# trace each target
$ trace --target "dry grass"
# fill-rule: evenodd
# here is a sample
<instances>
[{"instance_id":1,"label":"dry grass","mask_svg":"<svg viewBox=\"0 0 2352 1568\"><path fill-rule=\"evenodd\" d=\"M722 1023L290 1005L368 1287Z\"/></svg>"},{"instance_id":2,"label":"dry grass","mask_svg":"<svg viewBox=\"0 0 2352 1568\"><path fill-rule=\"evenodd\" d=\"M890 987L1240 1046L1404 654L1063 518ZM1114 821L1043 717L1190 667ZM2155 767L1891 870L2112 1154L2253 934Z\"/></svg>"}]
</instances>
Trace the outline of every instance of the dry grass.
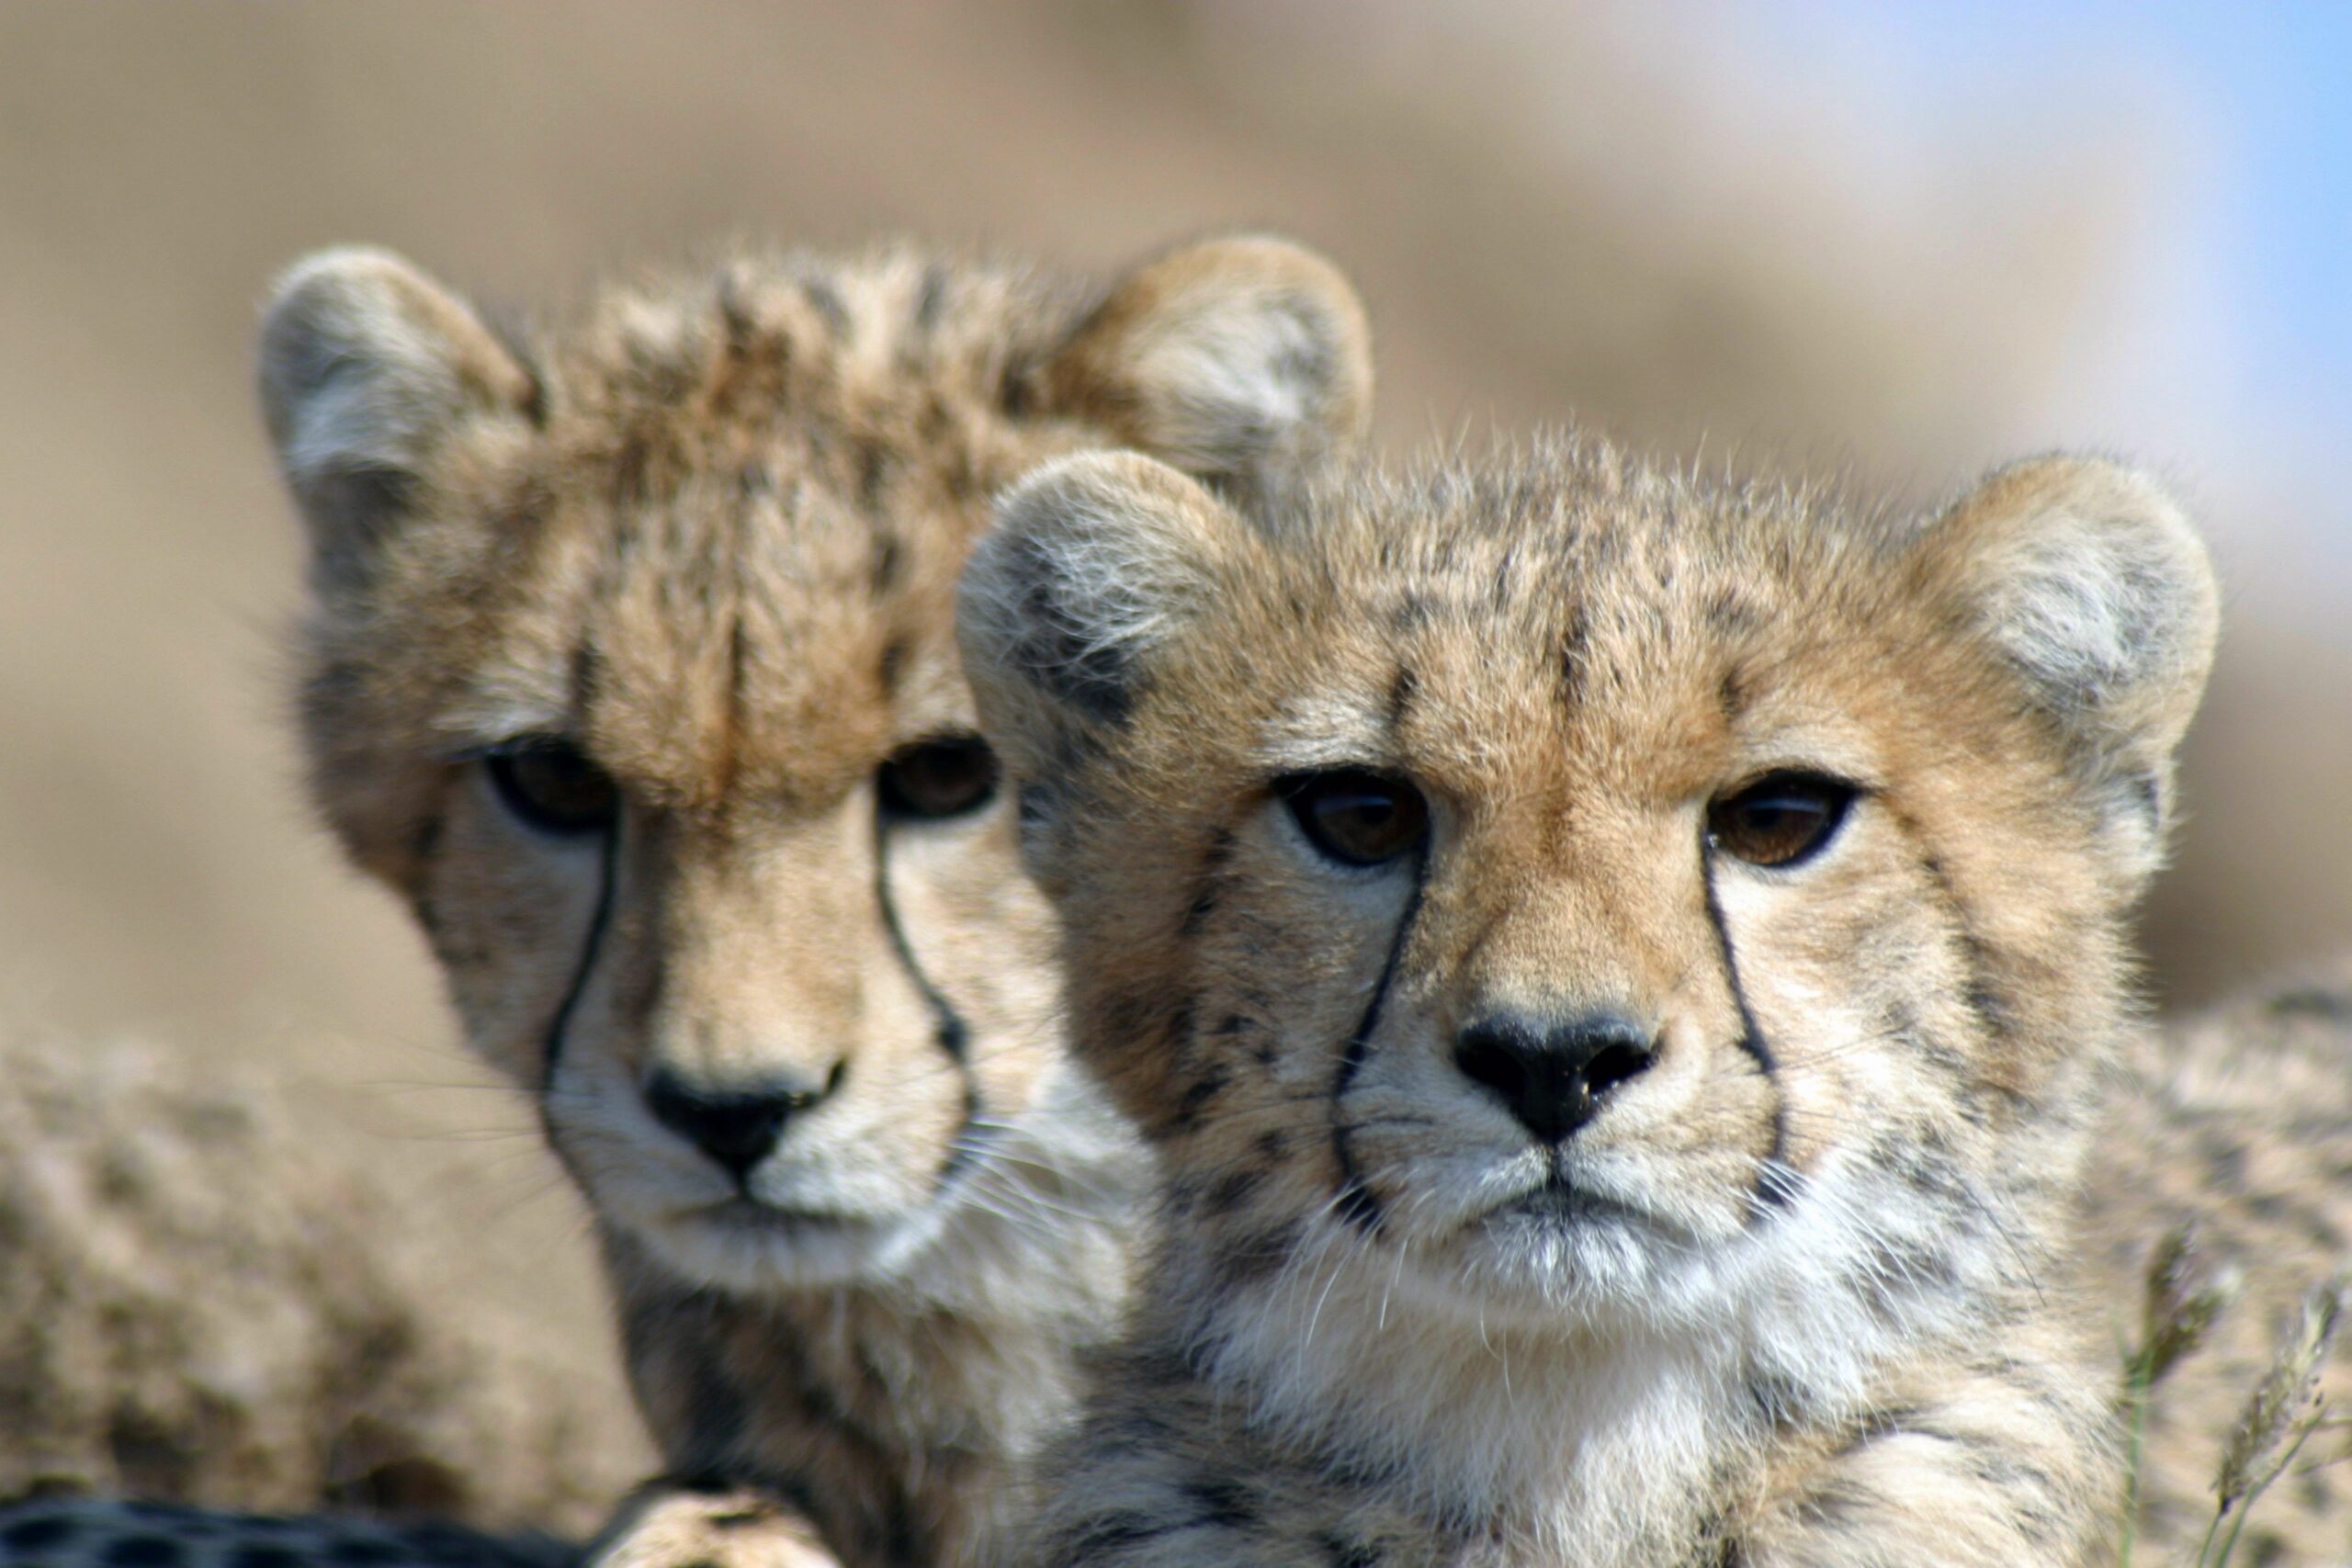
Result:
<instances>
[{"instance_id":1,"label":"dry grass","mask_svg":"<svg viewBox=\"0 0 2352 1568\"><path fill-rule=\"evenodd\" d=\"M2326 1378L2352 1286L2352 1275L2341 1274L2308 1287L2279 1337L2270 1364L2247 1393L2239 1417L2222 1445L2213 1475L2211 1512L2188 1568L2232 1568L2254 1512L2281 1479L2344 1461L2311 1449L2314 1436L2347 1426L2327 1399ZM2244 1288L2242 1276L2229 1265L2213 1266L2200 1257L2192 1228L2183 1226L2161 1239L2147 1268L2142 1337L2124 1357L2124 1381L2130 1428L2130 1482L2118 1553L2119 1568L2133 1568L2137 1548L2147 1410L2174 1368L2201 1346L2222 1314L2236 1305ZM2274 1549L2262 1561L2278 1561Z\"/></svg>"}]
</instances>

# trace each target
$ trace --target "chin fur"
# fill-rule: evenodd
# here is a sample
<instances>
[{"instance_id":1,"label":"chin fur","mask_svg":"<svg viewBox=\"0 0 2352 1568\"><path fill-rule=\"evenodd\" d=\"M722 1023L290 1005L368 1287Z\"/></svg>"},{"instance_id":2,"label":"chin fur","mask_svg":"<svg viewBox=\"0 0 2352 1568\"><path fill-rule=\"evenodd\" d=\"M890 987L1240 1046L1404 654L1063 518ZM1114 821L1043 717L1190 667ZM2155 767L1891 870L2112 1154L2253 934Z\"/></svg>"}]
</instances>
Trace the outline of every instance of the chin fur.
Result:
<instances>
[{"instance_id":1,"label":"chin fur","mask_svg":"<svg viewBox=\"0 0 2352 1568\"><path fill-rule=\"evenodd\" d=\"M944 1309L983 1317L1003 1311L1035 1313L1041 1269L1061 1279L1068 1293L1091 1299L1124 1287L1124 1258L1148 1183L1148 1158L1086 1081L1062 1073L1016 1121L992 1124L970 1141L956 1168L923 1203L880 1214L810 1216L726 1199L688 1210L650 1213L608 1195L602 1203L655 1261L684 1282L743 1297L767 1297L845 1289L890 1294L910 1308ZM1086 1289L1071 1291L1070 1258L1086 1258Z\"/></svg>"},{"instance_id":2,"label":"chin fur","mask_svg":"<svg viewBox=\"0 0 2352 1568\"><path fill-rule=\"evenodd\" d=\"M742 1296L862 1283L884 1279L936 1237L944 1223L934 1208L887 1221L812 1219L778 1213L772 1219L741 1212L739 1204L631 1228L650 1254L685 1280Z\"/></svg>"},{"instance_id":3,"label":"chin fur","mask_svg":"<svg viewBox=\"0 0 2352 1568\"><path fill-rule=\"evenodd\" d=\"M1430 1482L1430 1506L1492 1509L1510 1517L1534 1498L1554 1508L1611 1495L1627 1503L1652 1493L1666 1517L1675 1488L1702 1486L1697 1458L1752 1439L1762 1419L1752 1389L1783 1389L1814 1419L1857 1404L1884 1361L1965 1326L1964 1303L2015 1265L1995 1238L1953 1236L1949 1213L1915 1202L1866 1168L1824 1172L1727 1241L1697 1241L1611 1201L1504 1206L1437 1243L1392 1241L1334 1217L1320 1223L1292 1269L1262 1288L1204 1303L1192 1342L1220 1345L1215 1376L1249 1393L1260 1419L1317 1444L1361 1450L1369 1433L1387 1450L1374 1456ZM1907 1236L1964 1259L1964 1273L1910 1278L1889 1272L1883 1260Z\"/></svg>"}]
</instances>

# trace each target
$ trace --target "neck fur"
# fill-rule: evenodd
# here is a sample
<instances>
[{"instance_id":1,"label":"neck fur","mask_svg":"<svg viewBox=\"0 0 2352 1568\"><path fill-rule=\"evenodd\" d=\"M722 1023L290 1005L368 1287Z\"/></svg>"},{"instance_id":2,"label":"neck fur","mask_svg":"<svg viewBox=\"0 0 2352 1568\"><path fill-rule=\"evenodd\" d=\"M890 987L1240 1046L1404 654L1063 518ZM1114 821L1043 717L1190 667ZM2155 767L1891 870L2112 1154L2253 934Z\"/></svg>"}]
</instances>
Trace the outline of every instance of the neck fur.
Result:
<instances>
[{"instance_id":1,"label":"neck fur","mask_svg":"<svg viewBox=\"0 0 2352 1568\"><path fill-rule=\"evenodd\" d=\"M1176 1236L1163 1266L1177 1280L1145 1296L1186 1303L1166 1330L1183 1344L1212 1347L1205 1372L1256 1425L1340 1468L1388 1476L1439 1527L1529 1543L1541 1561L1589 1565L1675 1561L1708 1511L1693 1499L1726 1498L1772 1440L1854 1420L1897 1363L1951 1346L2020 1283L2021 1266L1992 1194L1928 1189L1894 1171L1835 1159L1735 1242L1714 1247L1657 1240L1655 1263L1638 1288L1602 1294L1563 1280L1551 1297L1489 1303L1331 1216L1303 1246L1296 1265L1261 1285L1213 1287L1204 1266L1211 1251Z\"/></svg>"},{"instance_id":2,"label":"neck fur","mask_svg":"<svg viewBox=\"0 0 2352 1568\"><path fill-rule=\"evenodd\" d=\"M928 1539L959 1563L993 1563L1018 1511L1020 1477L1026 1460L1067 1417L1078 1396L1078 1355L1114 1332L1127 1296L1150 1171L1148 1158L1082 1083L1056 1084L962 1180L954 1209L933 1236L877 1276L833 1284L726 1292L677 1274L623 1232L604 1236L638 1393L673 1471L815 1491L810 1506L888 1517L916 1512L934 1522Z\"/></svg>"}]
</instances>

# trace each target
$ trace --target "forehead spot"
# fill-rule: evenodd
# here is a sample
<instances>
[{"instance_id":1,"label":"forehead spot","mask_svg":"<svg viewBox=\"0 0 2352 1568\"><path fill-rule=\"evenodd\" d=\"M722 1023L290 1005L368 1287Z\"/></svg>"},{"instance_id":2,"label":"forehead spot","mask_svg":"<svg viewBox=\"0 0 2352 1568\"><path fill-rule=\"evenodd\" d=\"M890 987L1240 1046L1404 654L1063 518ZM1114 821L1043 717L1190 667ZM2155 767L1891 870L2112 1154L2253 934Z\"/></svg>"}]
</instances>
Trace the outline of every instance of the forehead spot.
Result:
<instances>
[{"instance_id":1,"label":"forehead spot","mask_svg":"<svg viewBox=\"0 0 2352 1568\"><path fill-rule=\"evenodd\" d=\"M1407 589L1390 601L1382 617L1391 630L1400 635L1414 632L1427 625L1431 616L1431 606L1426 594L1418 589Z\"/></svg>"},{"instance_id":2,"label":"forehead spot","mask_svg":"<svg viewBox=\"0 0 2352 1568\"><path fill-rule=\"evenodd\" d=\"M868 438L861 438L854 443L858 500L861 507L869 516L878 513L893 460L886 444Z\"/></svg>"},{"instance_id":3,"label":"forehead spot","mask_svg":"<svg viewBox=\"0 0 2352 1568\"><path fill-rule=\"evenodd\" d=\"M1574 708L1584 700L1587 685L1588 665L1590 659L1590 632L1585 613L1580 605L1570 609L1566 626L1561 637L1558 657L1558 698L1564 707Z\"/></svg>"},{"instance_id":4,"label":"forehead spot","mask_svg":"<svg viewBox=\"0 0 2352 1568\"><path fill-rule=\"evenodd\" d=\"M886 525L877 524L872 541L871 589L876 596L887 594L899 586L904 576L904 562L901 543L896 532Z\"/></svg>"},{"instance_id":5,"label":"forehead spot","mask_svg":"<svg viewBox=\"0 0 2352 1568\"><path fill-rule=\"evenodd\" d=\"M1726 667L1718 684L1717 694L1719 706L1726 722L1736 725L1747 706L1750 694L1748 682L1740 667L1735 663Z\"/></svg>"},{"instance_id":6,"label":"forehead spot","mask_svg":"<svg viewBox=\"0 0 2352 1568\"><path fill-rule=\"evenodd\" d=\"M1400 664L1391 681L1386 705L1386 726L1392 735L1404 725L1409 716L1418 690L1418 676L1410 664Z\"/></svg>"}]
</instances>

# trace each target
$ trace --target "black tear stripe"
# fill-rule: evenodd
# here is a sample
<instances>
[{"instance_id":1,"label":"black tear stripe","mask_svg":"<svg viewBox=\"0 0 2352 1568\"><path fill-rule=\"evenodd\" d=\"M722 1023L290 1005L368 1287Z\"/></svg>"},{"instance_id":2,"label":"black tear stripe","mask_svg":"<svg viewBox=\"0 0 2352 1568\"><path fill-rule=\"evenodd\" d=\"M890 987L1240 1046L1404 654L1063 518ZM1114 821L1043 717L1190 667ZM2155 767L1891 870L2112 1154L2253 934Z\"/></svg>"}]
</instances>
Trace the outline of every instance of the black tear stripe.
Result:
<instances>
[{"instance_id":1,"label":"black tear stripe","mask_svg":"<svg viewBox=\"0 0 2352 1568\"><path fill-rule=\"evenodd\" d=\"M1340 1112L1340 1101L1368 1055L1370 1039L1377 1028L1403 953L1418 919L1426 886L1429 852L1425 843L1414 852L1412 889L1390 943L1374 992L1343 1051L1329 1096L1332 1145L1340 1177L1339 1209L1344 1217L1368 1234L1376 1231L1383 1218L1381 1201L1363 1183L1350 1149L1346 1125Z\"/></svg>"},{"instance_id":2,"label":"black tear stripe","mask_svg":"<svg viewBox=\"0 0 2352 1568\"><path fill-rule=\"evenodd\" d=\"M551 1090L564 1049L569 1024L594 971L610 923L616 888L621 826L618 820L603 835L599 849L598 890L587 932L573 976L547 1031L542 1050L542 1093Z\"/></svg>"},{"instance_id":3,"label":"black tear stripe","mask_svg":"<svg viewBox=\"0 0 2352 1568\"><path fill-rule=\"evenodd\" d=\"M1785 1085L1781 1081L1776 1055L1758 1027L1740 979L1735 946L1715 886L1715 860L1702 849L1702 862L1705 903L1741 1025L1740 1047L1753 1059L1774 1092L1772 1147L1758 1170L1756 1194L1766 1207L1782 1207L1791 1195L1786 1183L1766 1179L1774 1170L1784 1169L1788 1131L1788 1100Z\"/></svg>"},{"instance_id":4,"label":"black tear stripe","mask_svg":"<svg viewBox=\"0 0 2352 1568\"><path fill-rule=\"evenodd\" d=\"M875 831L875 857L876 897L894 952L935 1019L935 1041L957 1064L967 1063L970 1032L965 1021L920 965L899 916L891 894L888 872L888 831L877 812Z\"/></svg>"},{"instance_id":5,"label":"black tear stripe","mask_svg":"<svg viewBox=\"0 0 2352 1568\"><path fill-rule=\"evenodd\" d=\"M969 1061L970 1031L965 1020L921 966L907 936L891 895L888 872L888 829L877 811L875 825L875 886L876 901L894 953L921 994L935 1021L934 1040L956 1066L963 1079L961 1119L947 1156L934 1179L934 1190L944 1190L967 1168L972 1159L972 1125L983 1111L983 1100Z\"/></svg>"}]
</instances>

